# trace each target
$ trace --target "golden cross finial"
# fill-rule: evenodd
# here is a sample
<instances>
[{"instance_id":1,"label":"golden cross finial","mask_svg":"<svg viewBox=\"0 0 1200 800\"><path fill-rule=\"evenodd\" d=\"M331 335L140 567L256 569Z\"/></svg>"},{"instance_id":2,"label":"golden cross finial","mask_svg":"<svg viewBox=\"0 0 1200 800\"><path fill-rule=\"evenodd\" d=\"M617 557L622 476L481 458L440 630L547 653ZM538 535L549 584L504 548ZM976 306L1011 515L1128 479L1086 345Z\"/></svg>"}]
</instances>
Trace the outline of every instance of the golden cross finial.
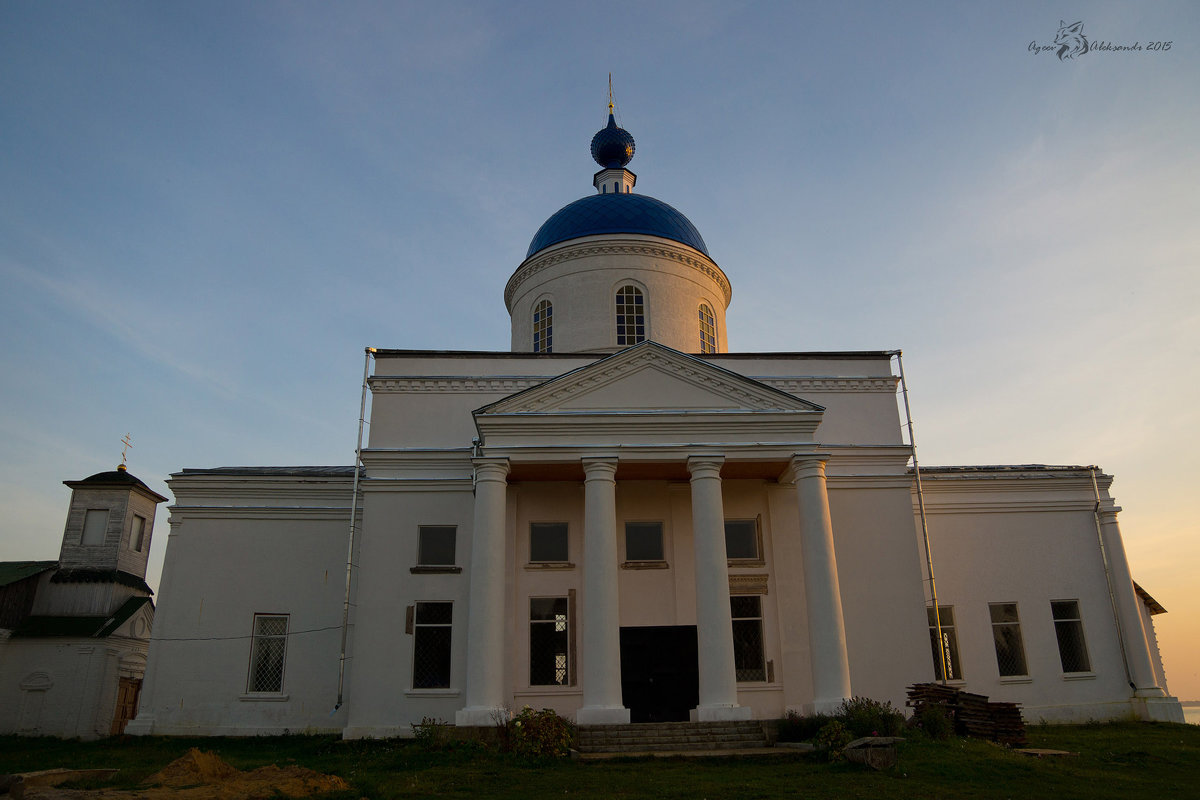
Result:
<instances>
[{"instance_id":1,"label":"golden cross finial","mask_svg":"<svg viewBox=\"0 0 1200 800\"><path fill-rule=\"evenodd\" d=\"M126 458L127 450L133 446L130 440L130 434L126 433L122 440L123 445L122 458L122 465L126 465Z\"/></svg>"},{"instance_id":2,"label":"golden cross finial","mask_svg":"<svg viewBox=\"0 0 1200 800\"><path fill-rule=\"evenodd\" d=\"M610 71L608 78L608 111L610 115L613 114L614 108L612 86L611 73Z\"/></svg>"}]
</instances>

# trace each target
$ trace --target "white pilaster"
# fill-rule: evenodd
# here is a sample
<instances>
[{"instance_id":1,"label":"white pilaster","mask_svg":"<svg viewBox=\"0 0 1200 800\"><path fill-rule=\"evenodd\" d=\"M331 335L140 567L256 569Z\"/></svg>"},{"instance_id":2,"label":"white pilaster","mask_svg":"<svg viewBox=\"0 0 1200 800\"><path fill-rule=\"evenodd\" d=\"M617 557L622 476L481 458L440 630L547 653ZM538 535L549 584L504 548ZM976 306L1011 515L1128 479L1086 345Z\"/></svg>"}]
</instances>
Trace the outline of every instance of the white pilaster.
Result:
<instances>
[{"instance_id":1,"label":"white pilaster","mask_svg":"<svg viewBox=\"0 0 1200 800\"><path fill-rule=\"evenodd\" d=\"M618 562L616 520L615 472L618 464L616 458L584 458L583 463L585 474L584 583L582 601L583 641L581 676L583 692L583 705L576 713L577 724L622 724L630 722L630 713L622 701L619 628Z\"/></svg>"},{"instance_id":2,"label":"white pilaster","mask_svg":"<svg viewBox=\"0 0 1200 800\"><path fill-rule=\"evenodd\" d=\"M792 459L791 468L795 483L800 516L800 527L809 628L814 696L812 712L828 713L836 710L843 701L851 697L851 688L845 631L825 473L825 458L817 455L797 456Z\"/></svg>"},{"instance_id":3,"label":"white pilaster","mask_svg":"<svg viewBox=\"0 0 1200 800\"><path fill-rule=\"evenodd\" d=\"M501 458L475 458L473 462L475 466L475 495L470 573L467 645L466 706L456 713L456 726L492 726L506 713L504 684L505 580L505 533L508 460Z\"/></svg>"},{"instance_id":4,"label":"white pilaster","mask_svg":"<svg viewBox=\"0 0 1200 800\"><path fill-rule=\"evenodd\" d=\"M1125 653L1131 679L1139 697L1158 697L1166 695L1164 689L1158 686L1139 607L1140 601L1135 591L1117 519L1120 508L1110 508L1100 512L1101 534L1109 568L1110 587L1115 599Z\"/></svg>"},{"instance_id":5,"label":"white pilaster","mask_svg":"<svg viewBox=\"0 0 1200 800\"><path fill-rule=\"evenodd\" d=\"M750 719L751 708L737 706L737 691L728 574L728 562L725 543L721 472L724 456L692 456L687 461L691 486L693 535L695 553L699 690L698 721Z\"/></svg>"}]
</instances>

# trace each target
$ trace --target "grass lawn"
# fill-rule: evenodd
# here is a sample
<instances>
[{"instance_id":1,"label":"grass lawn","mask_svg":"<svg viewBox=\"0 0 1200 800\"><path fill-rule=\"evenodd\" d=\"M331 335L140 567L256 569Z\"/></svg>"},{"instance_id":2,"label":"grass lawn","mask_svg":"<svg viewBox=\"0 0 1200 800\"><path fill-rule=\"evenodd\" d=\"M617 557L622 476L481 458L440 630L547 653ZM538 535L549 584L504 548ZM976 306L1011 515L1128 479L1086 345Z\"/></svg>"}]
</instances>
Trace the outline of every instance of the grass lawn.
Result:
<instances>
[{"instance_id":1,"label":"grass lawn","mask_svg":"<svg viewBox=\"0 0 1200 800\"><path fill-rule=\"evenodd\" d=\"M457 797L471 800L586 797L623 798L861 798L1049 798L1057 799L1200 798L1200 726L1142 723L1079 726L1034 726L1029 729L1029 746L1072 751L1074 756L1031 758L982 741L953 739L937 742L914 738L901 745L898 767L881 773L804 754L749 758L625 759L609 761L524 763L509 756L472 749L430 751L410 740L344 742L332 737L228 738L120 738L88 743L0 736L0 774L58 767L117 767L122 771L108 786L133 786L194 746L213 751L241 770L269 764L294 764L343 777L356 791L325 798L374 798Z\"/></svg>"}]
</instances>

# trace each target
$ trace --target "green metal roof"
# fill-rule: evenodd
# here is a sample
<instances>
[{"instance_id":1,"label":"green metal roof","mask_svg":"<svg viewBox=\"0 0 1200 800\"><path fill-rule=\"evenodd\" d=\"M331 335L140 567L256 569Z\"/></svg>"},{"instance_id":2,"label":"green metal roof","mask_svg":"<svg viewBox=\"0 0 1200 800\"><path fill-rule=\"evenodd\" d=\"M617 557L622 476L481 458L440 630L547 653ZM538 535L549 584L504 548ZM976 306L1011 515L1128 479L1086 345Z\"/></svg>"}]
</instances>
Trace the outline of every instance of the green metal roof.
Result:
<instances>
[{"instance_id":1,"label":"green metal roof","mask_svg":"<svg viewBox=\"0 0 1200 800\"><path fill-rule=\"evenodd\" d=\"M12 584L54 568L58 565L58 561L9 561L0 563L0 587Z\"/></svg>"},{"instance_id":2,"label":"green metal roof","mask_svg":"<svg viewBox=\"0 0 1200 800\"><path fill-rule=\"evenodd\" d=\"M14 632L13 638L55 637L104 638L110 635L147 603L151 602L149 597L131 597L110 616L29 616L22 626Z\"/></svg>"}]
</instances>

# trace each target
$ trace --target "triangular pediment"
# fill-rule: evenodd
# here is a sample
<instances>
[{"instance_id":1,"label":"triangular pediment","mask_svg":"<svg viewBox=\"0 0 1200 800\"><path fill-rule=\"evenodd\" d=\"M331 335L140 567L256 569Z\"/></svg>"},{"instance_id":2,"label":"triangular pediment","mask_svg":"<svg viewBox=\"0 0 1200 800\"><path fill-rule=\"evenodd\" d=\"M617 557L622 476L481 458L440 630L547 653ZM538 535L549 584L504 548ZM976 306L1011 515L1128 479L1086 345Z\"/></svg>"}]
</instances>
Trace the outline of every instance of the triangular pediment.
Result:
<instances>
[{"instance_id":1,"label":"triangular pediment","mask_svg":"<svg viewBox=\"0 0 1200 800\"><path fill-rule=\"evenodd\" d=\"M536 413L620 413L648 411L822 411L821 407L700 359L648 341L478 409L476 415Z\"/></svg>"}]
</instances>

